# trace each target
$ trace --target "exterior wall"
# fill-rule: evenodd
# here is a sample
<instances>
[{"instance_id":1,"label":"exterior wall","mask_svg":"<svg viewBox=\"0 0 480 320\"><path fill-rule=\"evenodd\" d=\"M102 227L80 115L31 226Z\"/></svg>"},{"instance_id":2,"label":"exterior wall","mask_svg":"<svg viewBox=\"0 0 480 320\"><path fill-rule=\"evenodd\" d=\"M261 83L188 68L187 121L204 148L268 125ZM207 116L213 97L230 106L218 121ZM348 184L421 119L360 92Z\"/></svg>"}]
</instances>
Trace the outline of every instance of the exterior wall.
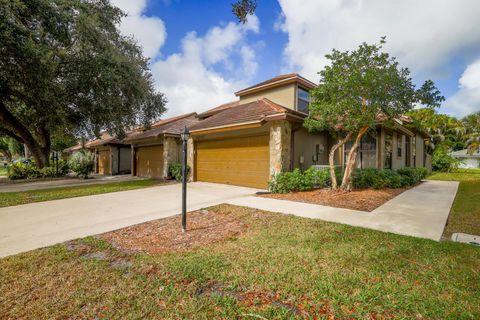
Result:
<instances>
[{"instance_id":1,"label":"exterior wall","mask_svg":"<svg viewBox=\"0 0 480 320\"><path fill-rule=\"evenodd\" d=\"M164 178L168 178L168 168L170 164L174 163L179 162L179 157L178 159L179 152L179 148L177 143L178 139L173 137L167 137L164 137L163 150L163 158L164 162L163 169Z\"/></svg>"},{"instance_id":2,"label":"exterior wall","mask_svg":"<svg viewBox=\"0 0 480 320\"><path fill-rule=\"evenodd\" d=\"M93 153L94 151L95 157L94 172L98 174L98 170L99 152L102 151L106 151L106 150L110 151L110 172L107 174L112 175L112 155L111 146L101 146L92 150Z\"/></svg>"},{"instance_id":3,"label":"exterior wall","mask_svg":"<svg viewBox=\"0 0 480 320\"><path fill-rule=\"evenodd\" d=\"M269 154L270 160L270 176L273 176L278 173L290 170L291 149L291 123L287 121L276 121L271 124L270 129L269 149L270 155Z\"/></svg>"},{"instance_id":4,"label":"exterior wall","mask_svg":"<svg viewBox=\"0 0 480 320\"><path fill-rule=\"evenodd\" d=\"M285 84L285 85L260 91L260 92L253 93L240 97L240 104L252 102L262 98L266 98L281 105L292 109L296 109L296 84L292 83L293 84Z\"/></svg>"},{"instance_id":5,"label":"exterior wall","mask_svg":"<svg viewBox=\"0 0 480 320\"><path fill-rule=\"evenodd\" d=\"M119 160L118 162L119 156L119 147L115 146L111 146L110 151L111 149L110 156L110 165L111 163L110 170L112 175L118 174L118 166Z\"/></svg>"},{"instance_id":6,"label":"exterior wall","mask_svg":"<svg viewBox=\"0 0 480 320\"><path fill-rule=\"evenodd\" d=\"M187 143L187 164L190 168L190 171L188 176L188 180L189 182L194 181L195 177L195 172L196 168L194 167L195 161L195 145L194 141L192 137L190 137ZM180 149L180 158L178 159L181 159L182 153L181 146Z\"/></svg>"},{"instance_id":7,"label":"exterior wall","mask_svg":"<svg viewBox=\"0 0 480 320\"><path fill-rule=\"evenodd\" d=\"M110 146L111 154L111 168L110 170L112 175L130 172L131 168L131 156L130 151L131 153L130 147L114 146Z\"/></svg>"},{"instance_id":8,"label":"exterior wall","mask_svg":"<svg viewBox=\"0 0 480 320\"><path fill-rule=\"evenodd\" d=\"M393 147L392 164L392 169L397 169L405 167L405 134L397 132L393 132L393 139L392 143ZM401 156L398 155L397 140L398 135L402 135L401 146Z\"/></svg>"},{"instance_id":9,"label":"exterior wall","mask_svg":"<svg viewBox=\"0 0 480 320\"><path fill-rule=\"evenodd\" d=\"M415 167L423 167L423 161L425 149L425 145L423 137L418 134L417 133L415 137L416 141L416 153L415 164L414 162ZM413 167L413 163L412 161L412 165Z\"/></svg>"},{"instance_id":10,"label":"exterior wall","mask_svg":"<svg viewBox=\"0 0 480 320\"><path fill-rule=\"evenodd\" d=\"M292 158L293 168L299 168L304 171L314 164L321 165L327 165L328 163L329 144L328 133L324 132L316 133L310 133L305 128L301 128L293 133L293 160ZM318 161L314 162L313 158L316 152L316 146L318 143L320 153ZM303 165L300 160L303 156Z\"/></svg>"},{"instance_id":11,"label":"exterior wall","mask_svg":"<svg viewBox=\"0 0 480 320\"><path fill-rule=\"evenodd\" d=\"M126 173L130 172L131 168L131 150L129 146L127 147L121 147L119 148L120 152L120 167L119 165L120 172L118 173Z\"/></svg>"}]
</instances>

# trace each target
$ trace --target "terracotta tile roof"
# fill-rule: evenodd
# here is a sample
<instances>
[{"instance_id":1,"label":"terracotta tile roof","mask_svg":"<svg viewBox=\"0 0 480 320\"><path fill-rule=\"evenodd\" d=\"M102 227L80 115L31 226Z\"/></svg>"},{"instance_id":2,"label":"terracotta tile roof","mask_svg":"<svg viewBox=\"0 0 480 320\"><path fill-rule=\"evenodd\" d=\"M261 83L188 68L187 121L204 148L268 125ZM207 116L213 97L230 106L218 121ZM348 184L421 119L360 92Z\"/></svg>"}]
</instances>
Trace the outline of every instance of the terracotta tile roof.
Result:
<instances>
[{"instance_id":1,"label":"terracotta tile roof","mask_svg":"<svg viewBox=\"0 0 480 320\"><path fill-rule=\"evenodd\" d=\"M103 132L100 137L101 138L92 140L86 143L85 144L85 148L90 148L103 145L110 144L123 144L123 141L112 136L108 133L107 132Z\"/></svg>"},{"instance_id":2,"label":"terracotta tile roof","mask_svg":"<svg viewBox=\"0 0 480 320\"><path fill-rule=\"evenodd\" d=\"M233 107L238 106L240 101L235 101L229 102L208 110L204 112L197 115L197 116L199 119L203 119L218 113L226 109Z\"/></svg>"},{"instance_id":3,"label":"terracotta tile roof","mask_svg":"<svg viewBox=\"0 0 480 320\"><path fill-rule=\"evenodd\" d=\"M77 145L72 146L63 150L63 152L70 153L74 153L72 152L78 151L83 148L81 144L77 144Z\"/></svg>"},{"instance_id":4,"label":"terracotta tile roof","mask_svg":"<svg viewBox=\"0 0 480 320\"><path fill-rule=\"evenodd\" d=\"M262 87L270 87L275 86L276 83L280 84L298 81L310 88L316 87L316 84L309 80L303 77L296 73L290 73L288 74L279 75L272 78L254 85L246 88L239 91L235 92L235 95L240 96L251 91L253 91Z\"/></svg>"},{"instance_id":5,"label":"terracotta tile roof","mask_svg":"<svg viewBox=\"0 0 480 320\"><path fill-rule=\"evenodd\" d=\"M156 138L163 134L179 135L185 126L189 127L199 121L196 117L198 115L195 113L191 113L180 116L163 120L163 122L160 121L155 124L155 127L152 126L152 128L144 131L137 131L137 132L127 136L125 140L126 142L130 142L147 139Z\"/></svg>"},{"instance_id":6,"label":"terracotta tile roof","mask_svg":"<svg viewBox=\"0 0 480 320\"><path fill-rule=\"evenodd\" d=\"M238 124L248 122L262 121L263 120L267 121L269 116L284 114L290 114L302 118L306 116L304 114L277 104L266 98L263 98L256 101L228 108L210 117L196 123L190 126L189 129L191 131L225 126Z\"/></svg>"}]
</instances>

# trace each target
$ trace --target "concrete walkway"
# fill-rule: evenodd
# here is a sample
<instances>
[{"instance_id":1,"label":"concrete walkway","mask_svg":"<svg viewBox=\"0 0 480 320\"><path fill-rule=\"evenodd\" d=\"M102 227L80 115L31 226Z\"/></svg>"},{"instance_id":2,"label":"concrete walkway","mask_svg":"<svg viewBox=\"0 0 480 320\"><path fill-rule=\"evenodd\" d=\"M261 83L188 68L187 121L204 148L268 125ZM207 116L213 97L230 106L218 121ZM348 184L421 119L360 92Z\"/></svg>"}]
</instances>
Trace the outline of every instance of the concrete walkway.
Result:
<instances>
[{"instance_id":1,"label":"concrete walkway","mask_svg":"<svg viewBox=\"0 0 480 320\"><path fill-rule=\"evenodd\" d=\"M0 257L6 256L78 238L101 233L148 221L167 217L181 213L181 184L173 184L126 191L28 204L10 207L0 208ZM188 195L187 200L188 210L196 210L254 194L259 190L225 185L196 182L188 184Z\"/></svg>"},{"instance_id":2,"label":"concrete walkway","mask_svg":"<svg viewBox=\"0 0 480 320\"><path fill-rule=\"evenodd\" d=\"M45 180L29 181L2 181L0 184L0 193L7 192L18 192L53 188L64 187L70 187L84 185L104 184L114 182L120 182L136 180L141 180L145 179L129 175L117 175L113 176L93 175L88 179L81 179L77 177L70 177L43 181Z\"/></svg>"},{"instance_id":3,"label":"concrete walkway","mask_svg":"<svg viewBox=\"0 0 480 320\"><path fill-rule=\"evenodd\" d=\"M93 235L152 220L179 214L181 210L181 183L134 190L44 202L0 208L0 257L14 254L89 235ZM435 240L439 241L458 187L458 182L429 181L405 192L370 213L365 212L290 201L263 198L254 196L256 189L197 182L188 184L188 210L194 210L223 203L245 206L309 218L316 218L328 221Z\"/></svg>"},{"instance_id":4,"label":"concrete walkway","mask_svg":"<svg viewBox=\"0 0 480 320\"><path fill-rule=\"evenodd\" d=\"M427 181L422 184L403 193L371 212L367 212L329 207L318 205L298 202L255 197L251 196L228 201L229 204L252 207L263 210L291 214L302 217L321 219L327 221L345 224L383 231L435 240L440 241L452 205L458 188L458 181Z\"/></svg>"}]
</instances>

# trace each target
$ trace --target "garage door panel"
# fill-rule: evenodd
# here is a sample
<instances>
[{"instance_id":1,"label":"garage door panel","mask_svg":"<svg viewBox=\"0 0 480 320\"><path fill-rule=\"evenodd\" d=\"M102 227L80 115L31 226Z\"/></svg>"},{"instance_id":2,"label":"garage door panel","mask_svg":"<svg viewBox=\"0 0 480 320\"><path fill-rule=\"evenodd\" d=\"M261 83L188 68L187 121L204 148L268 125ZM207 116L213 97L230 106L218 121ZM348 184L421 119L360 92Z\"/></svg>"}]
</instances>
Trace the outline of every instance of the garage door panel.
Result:
<instances>
[{"instance_id":1,"label":"garage door panel","mask_svg":"<svg viewBox=\"0 0 480 320\"><path fill-rule=\"evenodd\" d=\"M99 151L98 156L98 173L103 175L107 175L110 174L110 151L108 150L102 150L104 151Z\"/></svg>"},{"instance_id":2,"label":"garage door panel","mask_svg":"<svg viewBox=\"0 0 480 320\"><path fill-rule=\"evenodd\" d=\"M154 146L138 147L136 151L136 172L137 176L146 177L150 177L163 178L163 146L162 145L158 146Z\"/></svg>"},{"instance_id":3,"label":"garage door panel","mask_svg":"<svg viewBox=\"0 0 480 320\"><path fill-rule=\"evenodd\" d=\"M221 140L203 141L197 143L197 154L196 158L197 180L201 181L221 183L261 188L267 188L269 169L269 155L268 136L257 136L251 137Z\"/></svg>"}]
</instances>

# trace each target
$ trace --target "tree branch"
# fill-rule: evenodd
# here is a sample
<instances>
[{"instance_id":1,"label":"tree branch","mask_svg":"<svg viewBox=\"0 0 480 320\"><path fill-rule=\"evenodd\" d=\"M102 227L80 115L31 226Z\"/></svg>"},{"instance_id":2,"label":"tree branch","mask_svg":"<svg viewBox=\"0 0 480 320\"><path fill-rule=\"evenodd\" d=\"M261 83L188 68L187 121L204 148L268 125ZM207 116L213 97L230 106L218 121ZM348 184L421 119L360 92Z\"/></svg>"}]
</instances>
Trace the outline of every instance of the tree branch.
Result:
<instances>
[{"instance_id":1,"label":"tree branch","mask_svg":"<svg viewBox=\"0 0 480 320\"><path fill-rule=\"evenodd\" d=\"M21 143L23 143L23 139L12 131L6 128L4 128L0 127L0 134L4 134L12 138Z\"/></svg>"}]
</instances>

